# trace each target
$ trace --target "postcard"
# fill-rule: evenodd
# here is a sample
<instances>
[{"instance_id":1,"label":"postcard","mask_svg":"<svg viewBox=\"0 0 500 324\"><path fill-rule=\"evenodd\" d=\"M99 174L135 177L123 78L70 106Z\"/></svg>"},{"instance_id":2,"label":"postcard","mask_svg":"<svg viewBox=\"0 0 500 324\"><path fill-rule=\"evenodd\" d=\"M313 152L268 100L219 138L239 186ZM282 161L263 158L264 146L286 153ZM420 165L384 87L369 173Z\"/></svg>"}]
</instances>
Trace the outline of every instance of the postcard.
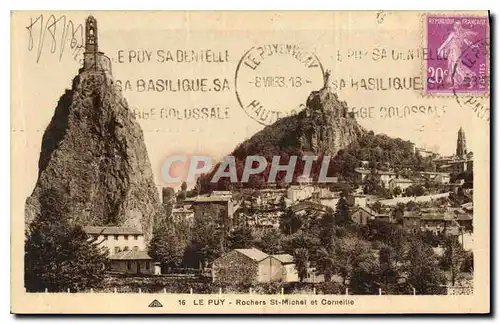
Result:
<instances>
[{"instance_id":1,"label":"postcard","mask_svg":"<svg viewBox=\"0 0 500 324\"><path fill-rule=\"evenodd\" d=\"M11 164L11 312L18 314L46 313L69 314L283 314L490 313L490 18L486 11L306 11L200 12L132 11L14 11L11 15Z\"/></svg>"}]
</instances>

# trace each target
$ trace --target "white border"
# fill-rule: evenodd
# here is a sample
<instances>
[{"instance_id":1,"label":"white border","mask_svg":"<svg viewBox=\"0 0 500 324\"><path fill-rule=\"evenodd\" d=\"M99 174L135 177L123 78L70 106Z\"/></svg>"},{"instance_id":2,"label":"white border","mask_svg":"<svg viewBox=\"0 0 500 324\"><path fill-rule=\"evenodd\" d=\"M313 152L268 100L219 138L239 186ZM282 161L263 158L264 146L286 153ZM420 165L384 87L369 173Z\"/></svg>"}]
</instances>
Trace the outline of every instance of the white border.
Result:
<instances>
[{"instance_id":1,"label":"white border","mask_svg":"<svg viewBox=\"0 0 500 324\"><path fill-rule=\"evenodd\" d=\"M272 3L268 0L234 1L201 0L193 1L136 1L124 0L116 2L97 0L71 1L22 1L18 0L14 2L2 1L0 15L2 19L0 32L2 43L6 45L1 53L3 65L0 89L4 114L0 120L0 143L2 152L8 152L9 158L1 158L1 179L10 179L10 10L47 10L51 9L66 10L82 10L86 9L99 10L220 10L332 10L379 10L383 9L400 10L466 10L491 9L493 15L498 14L500 1L491 1L483 0L465 1L457 0L453 2L429 0L423 0L411 2L407 1L384 0L380 1L324 1L318 0L298 1L294 2L290 1ZM0 202L3 212L1 216L3 223L1 235L4 259L8 262L0 267L1 277L3 281L1 299L3 305L1 314L0 323L10 323L18 319L10 314L10 181L4 181L1 189ZM71 323L75 321L87 321L93 323L101 323L108 319L116 323L124 321L163 321L174 322L178 321L189 322L197 319L191 318L156 318L138 317L100 318L95 317L77 318L61 318L48 317L44 318L24 318L23 321L54 321ZM274 322L279 321L309 321L313 318L292 319L288 318L260 318L250 317L245 319L225 318L229 321L254 320ZM374 319L378 321L395 320L424 321L432 323L437 319L425 318L392 317ZM368 318L337 318L342 321L362 322ZM495 48L493 53L498 53L498 41L497 32L493 32ZM495 138L500 138L498 128L491 131ZM495 233L499 233L500 221L496 219ZM498 201L500 194L497 189L495 196L491 201ZM462 320L455 317L440 320L453 321ZM335 318L314 318L321 320L329 321ZM498 84L494 83L493 91L498 91ZM496 153L498 149L498 140L494 144ZM221 317L212 317L214 321L220 321ZM496 277L499 273L497 269L492 275ZM498 15L495 20L495 25L498 25ZM491 73L496 73L497 64ZM211 320L207 316L203 321ZM496 248L496 258L499 252ZM492 308L498 310L495 304ZM496 301L497 297L491 300Z\"/></svg>"}]
</instances>

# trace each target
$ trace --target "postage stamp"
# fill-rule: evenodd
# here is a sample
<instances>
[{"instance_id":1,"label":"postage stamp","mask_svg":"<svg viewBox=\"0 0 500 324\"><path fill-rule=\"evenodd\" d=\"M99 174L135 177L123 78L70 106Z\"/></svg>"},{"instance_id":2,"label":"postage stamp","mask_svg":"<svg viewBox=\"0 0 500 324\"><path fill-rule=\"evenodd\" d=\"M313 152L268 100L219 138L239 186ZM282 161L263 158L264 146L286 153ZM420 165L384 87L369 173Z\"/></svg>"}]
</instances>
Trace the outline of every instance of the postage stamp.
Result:
<instances>
[{"instance_id":1,"label":"postage stamp","mask_svg":"<svg viewBox=\"0 0 500 324\"><path fill-rule=\"evenodd\" d=\"M47 12L12 12L11 203L11 285L13 313L256 314L488 313L490 309L490 201L489 50L488 21L486 12L178 12L145 11ZM423 16L427 27L427 45L415 44L422 39Z\"/></svg>"},{"instance_id":2,"label":"postage stamp","mask_svg":"<svg viewBox=\"0 0 500 324\"><path fill-rule=\"evenodd\" d=\"M471 94L484 95L488 93L489 87L489 59L488 55L489 33L488 17L469 16L465 15L461 16L427 15L425 19L426 29L426 41L429 53L426 62L426 94Z\"/></svg>"}]
</instances>

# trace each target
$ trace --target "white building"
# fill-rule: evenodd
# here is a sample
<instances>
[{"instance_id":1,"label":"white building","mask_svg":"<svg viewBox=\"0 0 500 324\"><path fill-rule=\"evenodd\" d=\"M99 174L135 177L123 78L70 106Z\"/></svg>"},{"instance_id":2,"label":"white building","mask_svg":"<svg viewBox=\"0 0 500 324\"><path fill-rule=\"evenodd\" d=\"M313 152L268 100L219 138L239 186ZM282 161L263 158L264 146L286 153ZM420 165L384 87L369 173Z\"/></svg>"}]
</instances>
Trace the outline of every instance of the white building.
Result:
<instances>
[{"instance_id":1,"label":"white building","mask_svg":"<svg viewBox=\"0 0 500 324\"><path fill-rule=\"evenodd\" d=\"M107 248L109 252L110 256L122 251L144 251L146 247L143 233L135 228L125 227L115 227L93 226L85 226L83 229L89 237L95 240L99 245Z\"/></svg>"},{"instance_id":2,"label":"white building","mask_svg":"<svg viewBox=\"0 0 500 324\"><path fill-rule=\"evenodd\" d=\"M409 179L403 178L396 178L389 181L389 189L393 190L394 189L397 187L398 187L402 190L404 190L411 186L413 183L413 181Z\"/></svg>"},{"instance_id":3,"label":"white building","mask_svg":"<svg viewBox=\"0 0 500 324\"><path fill-rule=\"evenodd\" d=\"M293 203L307 199L311 198L313 194L314 190L314 186L304 185L293 185L288 188L287 193L287 198L291 200L292 202Z\"/></svg>"},{"instance_id":4,"label":"white building","mask_svg":"<svg viewBox=\"0 0 500 324\"><path fill-rule=\"evenodd\" d=\"M283 273L282 280L284 282L298 282L299 280L298 272L295 265L293 256L289 254L276 254L271 256L280 261L283 267L282 269Z\"/></svg>"},{"instance_id":5,"label":"white building","mask_svg":"<svg viewBox=\"0 0 500 324\"><path fill-rule=\"evenodd\" d=\"M380 174L380 179L384 187L385 188L387 188L389 186L389 182L394 179L396 178L396 173L392 171L378 171L379 176Z\"/></svg>"}]
</instances>

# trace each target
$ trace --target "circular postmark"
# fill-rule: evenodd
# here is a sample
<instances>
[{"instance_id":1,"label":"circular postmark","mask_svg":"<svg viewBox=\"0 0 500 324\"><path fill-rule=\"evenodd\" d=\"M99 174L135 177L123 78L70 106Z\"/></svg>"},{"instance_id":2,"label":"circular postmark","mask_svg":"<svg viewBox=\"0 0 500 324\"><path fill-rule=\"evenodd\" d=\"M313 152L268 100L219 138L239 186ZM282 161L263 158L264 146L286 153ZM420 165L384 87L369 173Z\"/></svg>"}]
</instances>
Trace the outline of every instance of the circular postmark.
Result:
<instances>
[{"instance_id":1,"label":"circular postmark","mask_svg":"<svg viewBox=\"0 0 500 324\"><path fill-rule=\"evenodd\" d=\"M267 44L260 46L255 46L246 51L238 63L235 75L235 89L238 102L247 115L262 125L271 125L280 118L294 114L303 109L306 99L312 91L321 88L324 82L324 72L323 67L316 54L307 51L298 45L290 44Z\"/></svg>"},{"instance_id":2,"label":"circular postmark","mask_svg":"<svg viewBox=\"0 0 500 324\"><path fill-rule=\"evenodd\" d=\"M490 83L488 59L489 55L489 40L485 38L468 45L453 66L451 76L451 80L462 80L461 87L453 87L453 94L458 104L463 108L467 107L473 110L477 117L488 122L490 117L489 111L489 107L485 106L482 101L478 98L477 94L487 95L489 91ZM470 71L476 71L478 72L467 75L460 75L461 66L465 66ZM463 88L469 89L469 91L464 91Z\"/></svg>"}]
</instances>

